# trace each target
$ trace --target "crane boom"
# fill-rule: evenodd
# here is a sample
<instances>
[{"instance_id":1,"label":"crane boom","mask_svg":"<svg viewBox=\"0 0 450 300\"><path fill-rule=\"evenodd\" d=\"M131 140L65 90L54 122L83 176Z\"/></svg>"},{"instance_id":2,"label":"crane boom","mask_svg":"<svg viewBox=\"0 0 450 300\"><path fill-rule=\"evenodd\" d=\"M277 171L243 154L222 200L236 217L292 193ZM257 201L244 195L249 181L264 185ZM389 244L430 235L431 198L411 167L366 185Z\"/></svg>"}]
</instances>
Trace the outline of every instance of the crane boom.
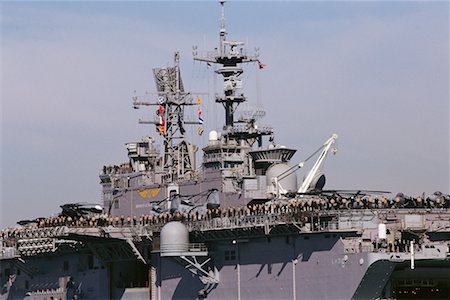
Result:
<instances>
[{"instance_id":1,"label":"crane boom","mask_svg":"<svg viewBox=\"0 0 450 300\"><path fill-rule=\"evenodd\" d=\"M335 142L337 140L338 136L337 134L333 134L323 145L323 149L314 165L307 175L301 186L298 191L298 193L304 193L308 191L314 179L320 170L328 153L329 153L331 147Z\"/></svg>"}]
</instances>

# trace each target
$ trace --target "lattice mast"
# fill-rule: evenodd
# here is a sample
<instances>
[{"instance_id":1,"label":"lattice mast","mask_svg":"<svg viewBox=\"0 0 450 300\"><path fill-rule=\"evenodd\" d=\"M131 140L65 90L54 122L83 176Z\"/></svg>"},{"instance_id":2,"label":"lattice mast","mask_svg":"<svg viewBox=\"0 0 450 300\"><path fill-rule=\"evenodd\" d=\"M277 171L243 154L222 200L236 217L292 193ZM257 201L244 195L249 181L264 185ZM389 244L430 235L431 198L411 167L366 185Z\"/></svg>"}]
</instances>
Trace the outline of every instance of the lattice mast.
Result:
<instances>
[{"instance_id":1,"label":"lattice mast","mask_svg":"<svg viewBox=\"0 0 450 300\"><path fill-rule=\"evenodd\" d=\"M157 91L158 102L140 101L138 97L134 97L134 107L144 106L155 106L157 107L155 120L138 120L142 124L152 124L156 125L157 132L162 136L164 145L164 153L162 159L162 168L165 174L163 178L165 182L172 182L180 179L184 179L188 176L192 176L195 170L195 154L197 147L188 143L184 139L185 130L183 125L190 124L199 124L199 122L186 122L184 119L184 107L190 105L197 105L193 101L190 93L184 91L183 83L181 78L179 64L179 52L175 52L174 67L165 67L153 69Z\"/></svg>"}]
</instances>

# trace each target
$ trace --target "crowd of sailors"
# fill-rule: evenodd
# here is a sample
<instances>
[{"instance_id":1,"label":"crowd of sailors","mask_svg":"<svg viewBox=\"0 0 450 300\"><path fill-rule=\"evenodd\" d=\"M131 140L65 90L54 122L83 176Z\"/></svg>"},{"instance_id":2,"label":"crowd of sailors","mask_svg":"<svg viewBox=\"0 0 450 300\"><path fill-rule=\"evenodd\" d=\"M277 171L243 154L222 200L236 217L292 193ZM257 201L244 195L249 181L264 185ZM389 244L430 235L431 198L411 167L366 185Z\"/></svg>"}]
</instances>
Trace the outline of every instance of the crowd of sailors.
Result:
<instances>
[{"instance_id":1,"label":"crowd of sailors","mask_svg":"<svg viewBox=\"0 0 450 300\"><path fill-rule=\"evenodd\" d=\"M321 198L314 200L303 201L306 208L311 207L314 209L376 209L397 208L450 208L450 198L442 194L437 195L433 198L420 196L416 197L407 197L400 193L390 200L384 196L379 197L367 196L361 197L357 196L348 198L340 197Z\"/></svg>"},{"instance_id":2,"label":"crowd of sailors","mask_svg":"<svg viewBox=\"0 0 450 300\"><path fill-rule=\"evenodd\" d=\"M39 218L20 228L7 228L0 231L0 237L7 247L13 247L19 239L24 238L24 234L27 229L40 228L48 228L64 226L71 227L83 227L88 228L108 226L121 227L148 226L162 226L166 223L172 221L191 222L212 220L218 218L226 218L245 219L246 217L270 215L277 216L291 216L300 220L311 213L323 211L358 209L382 209L405 208L438 208L443 209L448 208L449 200L444 196L442 201L428 199L424 200L420 197L407 199L398 197L390 200L382 196L378 198L366 197L361 198L357 197L347 199L343 198L329 200L321 198L298 199L291 201L255 204L239 207L231 207L225 208L217 207L208 209L184 211L169 210L158 213L154 212L138 216L114 216L103 214L82 215L75 217L63 215L45 218ZM400 247L403 245L393 243L390 247ZM384 248L379 245L373 248Z\"/></svg>"},{"instance_id":3,"label":"crowd of sailors","mask_svg":"<svg viewBox=\"0 0 450 300\"><path fill-rule=\"evenodd\" d=\"M140 226L164 224L170 221L176 220L186 222L209 220L216 218L233 217L242 217L259 215L282 214L288 214L304 212L313 212L323 210L376 209L411 208L448 208L450 203L449 199L442 197L442 201L432 200L428 198L424 200L422 197L412 198L405 198L397 197L390 199L383 196L379 197L366 197L334 198L330 199L320 198L298 199L284 202L280 201L270 203L255 204L239 207L233 207L223 208L219 207L206 209L194 209L182 211L169 210L158 213L154 212L139 216L114 216L102 214L82 215L75 217L63 215L45 218L38 218L29 224L40 228L61 226L76 227L119 226ZM3 238L5 230L1 231Z\"/></svg>"},{"instance_id":4,"label":"crowd of sailors","mask_svg":"<svg viewBox=\"0 0 450 300\"><path fill-rule=\"evenodd\" d=\"M104 175L111 174L128 174L132 172L133 171L131 166L127 163L124 163L120 165L113 165L103 166L103 173Z\"/></svg>"}]
</instances>

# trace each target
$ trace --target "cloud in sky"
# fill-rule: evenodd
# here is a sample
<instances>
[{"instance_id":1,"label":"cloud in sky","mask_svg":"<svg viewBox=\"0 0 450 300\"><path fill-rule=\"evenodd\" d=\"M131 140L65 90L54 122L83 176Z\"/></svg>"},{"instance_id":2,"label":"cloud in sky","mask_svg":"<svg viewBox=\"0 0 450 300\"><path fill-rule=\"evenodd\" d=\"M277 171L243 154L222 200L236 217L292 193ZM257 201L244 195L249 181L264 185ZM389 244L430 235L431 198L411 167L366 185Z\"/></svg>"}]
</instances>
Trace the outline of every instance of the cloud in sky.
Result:
<instances>
[{"instance_id":1,"label":"cloud in sky","mask_svg":"<svg viewBox=\"0 0 450 300\"><path fill-rule=\"evenodd\" d=\"M334 132L340 134L338 155L328 159L325 165L330 188L359 188L382 189L413 194L438 190L449 193L449 154L448 51L449 37L448 2L361 3L357 2L320 3L298 2L231 2L226 5L227 26L231 39L249 39L251 46L261 46L261 58L268 67L260 72L257 86L252 82L257 72L250 67L246 83L250 97L259 94L268 115L263 122L272 124L276 131L278 143L299 149L296 160L303 160ZM186 86L199 91L221 87L220 79L204 79L213 72L191 61L191 45L198 44L200 49L209 50L216 46L219 12L218 3L191 2L97 3L24 3L2 3L2 81L2 123L1 226L13 225L18 219L31 218L58 212L58 205L77 201L100 202L99 170L105 164L116 164L127 160L124 143L154 133L154 129L136 123L145 112L131 110L131 98L135 89L139 94L154 89L151 68L171 64L174 50L181 51L183 76ZM206 97L208 130L217 128L216 116L222 116L223 110ZM205 143L195 136L194 142Z\"/></svg>"}]
</instances>

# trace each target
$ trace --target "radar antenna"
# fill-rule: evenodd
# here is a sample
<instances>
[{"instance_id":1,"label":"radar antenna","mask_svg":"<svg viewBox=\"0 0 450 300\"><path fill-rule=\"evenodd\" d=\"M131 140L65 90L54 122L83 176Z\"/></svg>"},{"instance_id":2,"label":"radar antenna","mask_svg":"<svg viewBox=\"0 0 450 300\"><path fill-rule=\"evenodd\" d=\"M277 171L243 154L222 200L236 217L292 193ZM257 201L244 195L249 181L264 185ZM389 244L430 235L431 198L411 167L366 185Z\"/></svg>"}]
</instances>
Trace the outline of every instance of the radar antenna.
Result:
<instances>
[{"instance_id":1,"label":"radar antenna","mask_svg":"<svg viewBox=\"0 0 450 300\"><path fill-rule=\"evenodd\" d=\"M223 1L220 1L221 7L221 19L220 38L220 52L221 56L224 56L225 54L225 46L226 34L225 23L224 8L225 0L221 0Z\"/></svg>"},{"instance_id":2,"label":"radar antenna","mask_svg":"<svg viewBox=\"0 0 450 300\"><path fill-rule=\"evenodd\" d=\"M223 90L225 94L221 95L216 95L216 102L222 104L225 109L225 130L231 130L234 123L234 114L238 105L246 101L246 97L242 91L243 86L241 76L244 72L240 64L255 62L259 62L258 53L252 56L247 55L244 50L245 42L235 41L228 41L226 38L227 33L225 27L224 5L226 1L220 1L221 7L220 43L220 49L212 52L209 52L206 57L201 57L197 56L197 51L194 52L194 60L206 62L209 64L218 64L222 66L215 72L223 76L224 82ZM198 48L194 47L195 50Z\"/></svg>"},{"instance_id":3,"label":"radar antenna","mask_svg":"<svg viewBox=\"0 0 450 300\"><path fill-rule=\"evenodd\" d=\"M157 130L164 140L164 154L162 164L164 173L163 180L166 182L173 182L182 179L186 179L193 176L195 168L195 159L197 147L184 140L184 136L185 132L184 125L189 124L198 124L198 122L186 122L184 119L184 107L190 105L197 105L193 101L190 93L184 91L183 83L181 78L179 64L179 52L175 52L174 67L165 67L153 69L157 92L158 102L142 101L140 97L133 97L133 105L136 109L140 106L156 106L156 117L152 120L138 120L142 124L155 124Z\"/></svg>"}]
</instances>

